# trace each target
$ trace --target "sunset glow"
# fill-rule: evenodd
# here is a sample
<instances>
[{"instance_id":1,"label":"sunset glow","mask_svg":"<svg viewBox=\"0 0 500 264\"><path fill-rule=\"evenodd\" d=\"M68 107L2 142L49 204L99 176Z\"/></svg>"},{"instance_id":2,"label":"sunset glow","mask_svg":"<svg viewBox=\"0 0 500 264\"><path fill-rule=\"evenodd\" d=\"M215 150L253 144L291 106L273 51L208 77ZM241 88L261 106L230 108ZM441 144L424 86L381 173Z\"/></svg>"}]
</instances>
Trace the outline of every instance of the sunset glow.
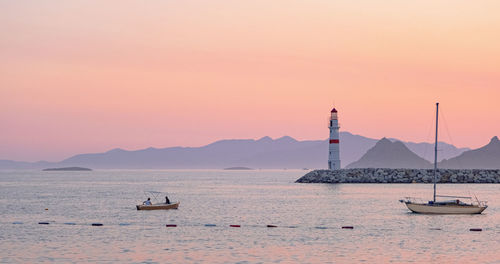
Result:
<instances>
[{"instance_id":1,"label":"sunset glow","mask_svg":"<svg viewBox=\"0 0 500 264\"><path fill-rule=\"evenodd\" d=\"M439 101L444 116L441 139L460 147L476 148L488 143L490 138L500 134L500 15L500 1L491 1L287 1L0 1L0 120L2 127L0 142L0 159L31 161L42 160L57 161L79 153L107 151L114 148L137 149L150 147L199 146L221 139L289 136L299 139L328 139L327 119L333 104L338 109L341 130L373 138L392 137L408 141L432 141L431 131L435 102Z\"/></svg>"}]
</instances>

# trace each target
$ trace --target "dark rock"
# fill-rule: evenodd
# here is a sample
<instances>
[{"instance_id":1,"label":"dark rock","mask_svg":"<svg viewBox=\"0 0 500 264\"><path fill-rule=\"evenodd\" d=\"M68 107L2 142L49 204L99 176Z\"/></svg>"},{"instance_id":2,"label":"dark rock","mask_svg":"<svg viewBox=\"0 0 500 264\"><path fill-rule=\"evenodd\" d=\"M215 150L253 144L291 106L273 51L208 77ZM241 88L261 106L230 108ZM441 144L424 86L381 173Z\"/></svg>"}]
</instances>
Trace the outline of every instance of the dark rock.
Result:
<instances>
[{"instance_id":1,"label":"dark rock","mask_svg":"<svg viewBox=\"0 0 500 264\"><path fill-rule=\"evenodd\" d=\"M401 169L379 168L355 168L353 169L329 170L318 170L310 171L295 182L299 183L413 183L433 183L433 169ZM478 169L472 170L438 169L436 176L436 181L440 183L500 183L500 170L480 170Z\"/></svg>"}]
</instances>

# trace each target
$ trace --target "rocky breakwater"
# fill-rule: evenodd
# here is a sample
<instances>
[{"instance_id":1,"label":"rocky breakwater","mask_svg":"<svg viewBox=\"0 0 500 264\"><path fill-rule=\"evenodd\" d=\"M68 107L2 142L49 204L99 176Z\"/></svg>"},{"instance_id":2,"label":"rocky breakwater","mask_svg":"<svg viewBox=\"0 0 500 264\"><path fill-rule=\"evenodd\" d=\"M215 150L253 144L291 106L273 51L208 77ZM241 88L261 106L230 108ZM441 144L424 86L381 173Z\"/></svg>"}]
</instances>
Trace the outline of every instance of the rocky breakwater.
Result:
<instances>
[{"instance_id":1,"label":"rocky breakwater","mask_svg":"<svg viewBox=\"0 0 500 264\"><path fill-rule=\"evenodd\" d=\"M433 183L433 169L400 169L378 168L356 168L354 169L328 170L315 170L306 174L296 181L298 183ZM437 182L442 183L500 183L500 169L494 169L490 170L484 169L438 169L437 174Z\"/></svg>"}]
</instances>

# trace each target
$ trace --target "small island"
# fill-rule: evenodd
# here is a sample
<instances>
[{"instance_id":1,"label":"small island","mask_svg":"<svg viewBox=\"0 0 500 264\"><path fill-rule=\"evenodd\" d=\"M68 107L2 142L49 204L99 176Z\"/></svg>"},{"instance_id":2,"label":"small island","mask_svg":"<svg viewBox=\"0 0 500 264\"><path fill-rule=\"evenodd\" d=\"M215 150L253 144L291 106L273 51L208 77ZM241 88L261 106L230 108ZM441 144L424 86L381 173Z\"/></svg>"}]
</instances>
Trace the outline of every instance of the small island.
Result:
<instances>
[{"instance_id":1,"label":"small island","mask_svg":"<svg viewBox=\"0 0 500 264\"><path fill-rule=\"evenodd\" d=\"M227 168L224 168L224 170L253 170L252 168L244 167L231 167Z\"/></svg>"},{"instance_id":2,"label":"small island","mask_svg":"<svg viewBox=\"0 0 500 264\"><path fill-rule=\"evenodd\" d=\"M64 167L60 168L48 168L42 170L44 171L91 171L93 170L89 168L77 167Z\"/></svg>"}]
</instances>

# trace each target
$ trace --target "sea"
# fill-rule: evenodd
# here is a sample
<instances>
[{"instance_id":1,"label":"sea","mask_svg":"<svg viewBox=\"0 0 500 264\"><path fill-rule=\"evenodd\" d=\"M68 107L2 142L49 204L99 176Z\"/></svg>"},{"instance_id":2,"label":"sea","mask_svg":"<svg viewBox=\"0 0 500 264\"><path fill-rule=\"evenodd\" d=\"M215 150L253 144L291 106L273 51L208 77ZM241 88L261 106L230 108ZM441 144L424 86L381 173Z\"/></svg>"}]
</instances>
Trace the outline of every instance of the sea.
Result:
<instances>
[{"instance_id":1,"label":"sea","mask_svg":"<svg viewBox=\"0 0 500 264\"><path fill-rule=\"evenodd\" d=\"M488 200L489 207L480 215L422 215L411 213L399 200L407 196L414 196L428 199L432 197L432 184L300 184L294 182L308 171L304 170L252 170L238 171L216 170L95 170L90 172L36 171L0 171L0 263L500 263L500 186L492 184L438 184L438 193L450 195L476 195L482 200ZM171 201L181 201L178 210L138 211L135 206L149 197L154 198L148 191L162 192L157 199L162 203L166 194ZM476 227L483 231L469 231Z\"/></svg>"}]
</instances>

